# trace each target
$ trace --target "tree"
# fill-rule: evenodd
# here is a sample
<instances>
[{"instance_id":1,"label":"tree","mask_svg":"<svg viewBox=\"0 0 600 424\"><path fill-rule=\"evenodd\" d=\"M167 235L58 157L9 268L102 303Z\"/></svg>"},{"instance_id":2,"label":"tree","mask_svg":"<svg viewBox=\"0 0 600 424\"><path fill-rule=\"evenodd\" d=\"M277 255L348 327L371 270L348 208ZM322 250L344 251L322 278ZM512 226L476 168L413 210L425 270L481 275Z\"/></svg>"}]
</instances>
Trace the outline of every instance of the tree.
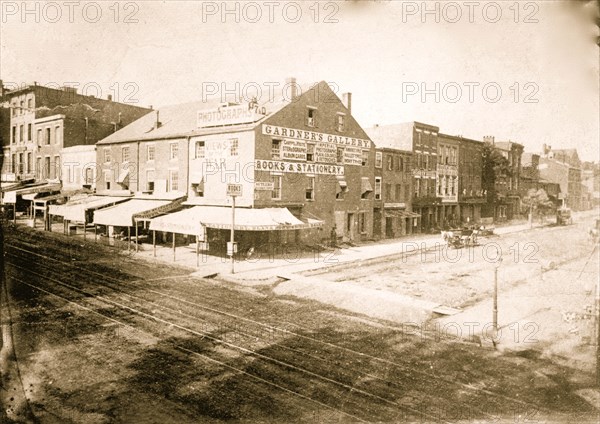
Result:
<instances>
[{"instance_id":1,"label":"tree","mask_svg":"<svg viewBox=\"0 0 600 424\"><path fill-rule=\"evenodd\" d=\"M545 190L543 189L532 189L534 188L528 190L527 195L523 197L521 201L523 206L527 208L529 215L529 220L530 226L532 223L534 211L539 215L543 215L550 210L555 209L555 205L549 198Z\"/></svg>"}]
</instances>

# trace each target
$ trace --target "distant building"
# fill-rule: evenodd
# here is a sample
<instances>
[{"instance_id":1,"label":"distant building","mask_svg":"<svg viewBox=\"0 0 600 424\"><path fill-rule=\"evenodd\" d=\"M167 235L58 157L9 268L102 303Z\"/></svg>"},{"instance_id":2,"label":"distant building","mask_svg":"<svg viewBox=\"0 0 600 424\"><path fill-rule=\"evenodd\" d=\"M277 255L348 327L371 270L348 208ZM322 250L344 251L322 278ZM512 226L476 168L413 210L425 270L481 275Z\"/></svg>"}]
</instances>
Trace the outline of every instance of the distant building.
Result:
<instances>
[{"instance_id":1,"label":"distant building","mask_svg":"<svg viewBox=\"0 0 600 424\"><path fill-rule=\"evenodd\" d=\"M520 205L521 193L520 189L521 173L521 162L524 146L518 143L510 141L495 141L493 137L489 138L484 137L484 141L490 141L496 150L500 152L508 161L508 165L510 170L510 175L497 175L495 185L497 196L497 203L494 209L494 218L498 220L511 220L520 214Z\"/></svg>"},{"instance_id":2,"label":"distant building","mask_svg":"<svg viewBox=\"0 0 600 424\"><path fill-rule=\"evenodd\" d=\"M405 123L373 127L365 130L378 147L412 151L412 171L413 177L412 188L412 211L421 216L417 219L416 232L429 232L437 230L444 225L445 213L442 197L437 197L437 189L438 137L439 127L418 122Z\"/></svg>"},{"instance_id":3,"label":"distant building","mask_svg":"<svg viewBox=\"0 0 600 424\"><path fill-rule=\"evenodd\" d=\"M61 149L60 154L61 161L60 166L60 171L62 186L63 190L69 191L84 188L95 190L96 186L97 171L96 158L96 145L77 145Z\"/></svg>"},{"instance_id":4,"label":"distant building","mask_svg":"<svg viewBox=\"0 0 600 424\"><path fill-rule=\"evenodd\" d=\"M412 211L412 183L413 179L412 168L412 151L388 148L377 148L375 154L375 175L374 198L373 231L374 238L394 238L414 233L416 227L418 215Z\"/></svg>"},{"instance_id":5,"label":"distant building","mask_svg":"<svg viewBox=\"0 0 600 424\"><path fill-rule=\"evenodd\" d=\"M560 185L561 198L564 202L564 205L574 210L581 210L582 203L581 192L581 169L570 165L552 158L540 157L540 179Z\"/></svg>"},{"instance_id":6,"label":"distant building","mask_svg":"<svg viewBox=\"0 0 600 424\"><path fill-rule=\"evenodd\" d=\"M75 88L65 87L61 90L33 84L9 91L4 90L2 99L3 109L9 110L8 134L3 141L3 161L1 173L3 181L33 181L60 180L60 153L63 148L79 145L92 145L131 122L148 113L150 109L112 101L79 94Z\"/></svg>"}]
</instances>

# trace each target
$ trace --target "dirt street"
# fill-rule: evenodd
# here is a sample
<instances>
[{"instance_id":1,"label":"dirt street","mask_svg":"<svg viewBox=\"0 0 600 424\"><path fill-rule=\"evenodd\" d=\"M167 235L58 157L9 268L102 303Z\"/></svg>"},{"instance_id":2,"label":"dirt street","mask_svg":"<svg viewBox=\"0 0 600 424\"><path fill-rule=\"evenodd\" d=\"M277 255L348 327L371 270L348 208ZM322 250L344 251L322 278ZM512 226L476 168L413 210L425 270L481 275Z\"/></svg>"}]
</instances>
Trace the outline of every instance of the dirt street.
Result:
<instances>
[{"instance_id":1,"label":"dirt street","mask_svg":"<svg viewBox=\"0 0 600 424\"><path fill-rule=\"evenodd\" d=\"M317 303L273 294L274 285L251 288L209 279L191 278L188 269L146 263L107 247L64 236L5 226L5 264L2 317L2 358L10 358L3 370L0 397L5 422L76 423L332 422L387 422L526 421L597 422L599 412L575 393L592 386L594 376L535 355L496 351L460 342L435 339L405 332L398 326ZM396 275L394 267L402 268L406 278L437 270L442 278L443 264L412 260L379 266L383 273L376 282L363 275L366 284L389 284L409 289ZM448 296L449 303L463 305L476 302L479 295L469 295L470 290L482 290L485 279L467 262L444 290L460 286L461 274L469 273L469 288L454 297ZM410 289L424 297L438 292L421 284L416 292L415 284ZM349 278L343 271L336 270L333 278ZM501 246L512 246L512 238L499 242ZM519 262L506 267L521 267Z\"/></svg>"}]
</instances>

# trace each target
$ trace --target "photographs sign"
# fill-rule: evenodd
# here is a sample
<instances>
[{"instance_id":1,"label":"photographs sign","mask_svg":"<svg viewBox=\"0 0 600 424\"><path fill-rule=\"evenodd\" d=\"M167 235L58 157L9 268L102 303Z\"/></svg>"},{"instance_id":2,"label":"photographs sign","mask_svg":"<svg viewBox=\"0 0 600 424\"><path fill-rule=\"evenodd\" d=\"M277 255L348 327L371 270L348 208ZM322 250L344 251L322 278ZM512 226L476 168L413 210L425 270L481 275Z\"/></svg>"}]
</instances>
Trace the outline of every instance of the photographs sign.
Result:
<instances>
[{"instance_id":1,"label":"photographs sign","mask_svg":"<svg viewBox=\"0 0 600 424\"><path fill-rule=\"evenodd\" d=\"M284 139L282 143L281 151L282 159L298 160L307 161L307 149L306 142L300 140L288 139Z\"/></svg>"},{"instance_id":2,"label":"photographs sign","mask_svg":"<svg viewBox=\"0 0 600 424\"><path fill-rule=\"evenodd\" d=\"M344 160L344 164L349 165L362 165L362 149L355 147L348 147L348 146L344 148L344 154L343 158Z\"/></svg>"}]
</instances>

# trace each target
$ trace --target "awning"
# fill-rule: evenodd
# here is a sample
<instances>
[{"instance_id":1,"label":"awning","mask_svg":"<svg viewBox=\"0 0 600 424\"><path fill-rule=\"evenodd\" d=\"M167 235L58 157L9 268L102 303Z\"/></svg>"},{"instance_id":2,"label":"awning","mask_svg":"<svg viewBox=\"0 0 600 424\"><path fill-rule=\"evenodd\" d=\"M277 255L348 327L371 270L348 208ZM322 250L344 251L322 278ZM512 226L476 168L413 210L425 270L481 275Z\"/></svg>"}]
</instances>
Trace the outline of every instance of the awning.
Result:
<instances>
[{"instance_id":1,"label":"awning","mask_svg":"<svg viewBox=\"0 0 600 424\"><path fill-rule=\"evenodd\" d=\"M134 225L134 217L137 215L168 204L172 202L166 200L127 199L129 200L117 205L99 210L94 213L93 223L98 225L115 226L128 227Z\"/></svg>"},{"instance_id":2,"label":"awning","mask_svg":"<svg viewBox=\"0 0 600 424\"><path fill-rule=\"evenodd\" d=\"M219 229L231 229L231 208L214 206L195 206L189 209L152 219L149 229L153 230L195 235L202 235L198 231L201 226ZM297 218L286 208L264 208L260 209L236 208L234 230L253 231L292 230L318 227L322 225L322 221L314 219L303 222Z\"/></svg>"},{"instance_id":3,"label":"awning","mask_svg":"<svg viewBox=\"0 0 600 424\"><path fill-rule=\"evenodd\" d=\"M373 191L373 189L371 185L368 177L362 177L361 180L361 193L364 194L364 193Z\"/></svg>"},{"instance_id":4,"label":"awning","mask_svg":"<svg viewBox=\"0 0 600 424\"><path fill-rule=\"evenodd\" d=\"M413 212L401 210L387 209L385 210L384 211L384 216L387 217L391 217L410 218L416 218L421 216L420 214Z\"/></svg>"},{"instance_id":5,"label":"awning","mask_svg":"<svg viewBox=\"0 0 600 424\"><path fill-rule=\"evenodd\" d=\"M120 184L122 184L128 178L130 170L128 166L126 169L122 170L121 170L116 182Z\"/></svg>"},{"instance_id":6,"label":"awning","mask_svg":"<svg viewBox=\"0 0 600 424\"><path fill-rule=\"evenodd\" d=\"M155 208L137 214L133 217L137 220L151 220L151 219L168 213L173 212L181 207L186 198L183 197L174 201L171 201L165 205L159 206Z\"/></svg>"},{"instance_id":7,"label":"awning","mask_svg":"<svg viewBox=\"0 0 600 424\"><path fill-rule=\"evenodd\" d=\"M66 220L74 222L86 222L86 211L97 209L129 200L130 199L122 197L100 196L90 196L90 197L62 205L51 205L49 208L49 214L61 216Z\"/></svg>"},{"instance_id":8,"label":"awning","mask_svg":"<svg viewBox=\"0 0 600 424\"><path fill-rule=\"evenodd\" d=\"M203 238L205 228L200 221L198 217L198 212L194 206L193 208L186 209L158 217L151 220L149 227L150 230L170 232L179 234L196 235Z\"/></svg>"},{"instance_id":9,"label":"awning","mask_svg":"<svg viewBox=\"0 0 600 424\"><path fill-rule=\"evenodd\" d=\"M60 183L56 184L45 184L27 187L20 189L16 190L16 195L25 195L41 193L47 193L60 191L61 187ZM33 199L28 199L31 200Z\"/></svg>"},{"instance_id":10,"label":"awning","mask_svg":"<svg viewBox=\"0 0 600 424\"><path fill-rule=\"evenodd\" d=\"M18 189L18 188L23 186L23 183L21 182L13 182L9 183L4 183L0 184L0 192L4 192Z\"/></svg>"}]
</instances>

